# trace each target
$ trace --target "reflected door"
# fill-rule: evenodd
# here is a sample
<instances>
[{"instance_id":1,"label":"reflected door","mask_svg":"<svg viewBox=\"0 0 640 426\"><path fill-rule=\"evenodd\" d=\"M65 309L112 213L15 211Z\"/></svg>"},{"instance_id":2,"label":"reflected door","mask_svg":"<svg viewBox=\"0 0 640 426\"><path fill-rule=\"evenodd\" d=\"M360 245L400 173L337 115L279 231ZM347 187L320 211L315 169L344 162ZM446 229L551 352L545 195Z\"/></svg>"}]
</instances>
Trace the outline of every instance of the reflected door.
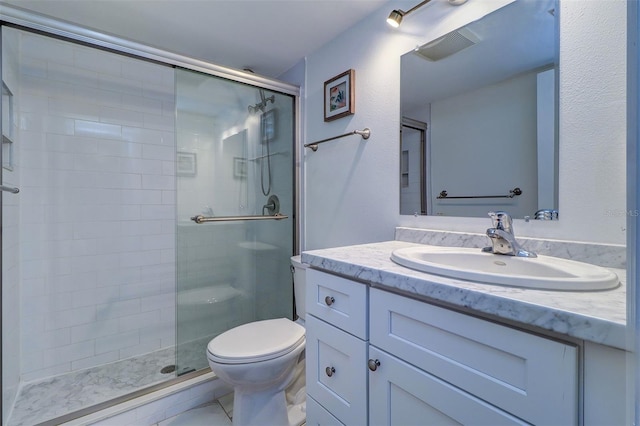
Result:
<instances>
[{"instance_id":1,"label":"reflected door","mask_svg":"<svg viewBox=\"0 0 640 426\"><path fill-rule=\"evenodd\" d=\"M423 215L428 214L426 180L428 175L426 172L426 149L427 151L426 134L427 124L422 122L406 118L403 118L402 122L400 144L400 214L405 215Z\"/></svg>"}]
</instances>

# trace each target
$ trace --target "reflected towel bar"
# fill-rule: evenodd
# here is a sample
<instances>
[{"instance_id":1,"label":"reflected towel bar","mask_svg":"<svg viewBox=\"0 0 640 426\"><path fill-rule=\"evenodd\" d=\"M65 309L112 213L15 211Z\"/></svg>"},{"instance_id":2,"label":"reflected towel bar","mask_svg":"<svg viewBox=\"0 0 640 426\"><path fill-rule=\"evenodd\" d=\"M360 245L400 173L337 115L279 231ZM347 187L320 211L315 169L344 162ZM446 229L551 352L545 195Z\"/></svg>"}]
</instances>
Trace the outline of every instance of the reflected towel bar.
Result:
<instances>
[{"instance_id":1,"label":"reflected towel bar","mask_svg":"<svg viewBox=\"0 0 640 426\"><path fill-rule=\"evenodd\" d=\"M334 140L340 138L356 134L361 136L365 140L369 139L371 132L369 128L365 128L362 130L356 130L340 135L310 143L304 145L305 148L311 148L314 152L318 150L318 146L319 144Z\"/></svg>"},{"instance_id":2,"label":"reflected towel bar","mask_svg":"<svg viewBox=\"0 0 640 426\"><path fill-rule=\"evenodd\" d=\"M254 220L278 220L287 219L289 216L278 213L274 215L264 215L242 216L227 216L211 217L207 217L200 215L195 216L190 219L199 224L209 222L222 222L231 221Z\"/></svg>"},{"instance_id":3,"label":"reflected towel bar","mask_svg":"<svg viewBox=\"0 0 640 426\"><path fill-rule=\"evenodd\" d=\"M498 195L476 196L449 196L446 190L441 191L437 198L438 199L461 199L484 198L513 198L522 194L524 192L519 188L517 187L512 190L510 190L508 195Z\"/></svg>"}]
</instances>

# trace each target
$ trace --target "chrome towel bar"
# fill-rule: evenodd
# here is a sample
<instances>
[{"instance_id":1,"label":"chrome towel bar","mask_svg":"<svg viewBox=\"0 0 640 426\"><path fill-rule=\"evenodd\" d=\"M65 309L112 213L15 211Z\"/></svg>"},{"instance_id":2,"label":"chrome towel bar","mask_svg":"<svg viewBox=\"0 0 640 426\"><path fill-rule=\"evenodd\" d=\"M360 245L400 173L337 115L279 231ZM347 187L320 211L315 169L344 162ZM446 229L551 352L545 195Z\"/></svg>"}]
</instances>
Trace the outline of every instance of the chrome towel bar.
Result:
<instances>
[{"instance_id":1,"label":"chrome towel bar","mask_svg":"<svg viewBox=\"0 0 640 426\"><path fill-rule=\"evenodd\" d=\"M274 215L263 215L241 216L227 216L211 217L207 217L200 215L195 216L190 219L198 224L210 222L242 221L245 220L278 220L287 219L289 216L278 213Z\"/></svg>"},{"instance_id":2,"label":"chrome towel bar","mask_svg":"<svg viewBox=\"0 0 640 426\"><path fill-rule=\"evenodd\" d=\"M340 138L352 135L360 135L365 140L369 139L371 132L370 128L366 128L362 130L356 130L340 135L310 143L304 145L305 148L311 148L313 152L317 151L319 144L334 140Z\"/></svg>"},{"instance_id":3,"label":"chrome towel bar","mask_svg":"<svg viewBox=\"0 0 640 426\"><path fill-rule=\"evenodd\" d=\"M441 191L437 198L438 199L461 199L484 198L513 198L522 194L524 192L519 188L517 187L512 190L510 190L508 195L497 195L475 196L449 196L446 190Z\"/></svg>"}]
</instances>

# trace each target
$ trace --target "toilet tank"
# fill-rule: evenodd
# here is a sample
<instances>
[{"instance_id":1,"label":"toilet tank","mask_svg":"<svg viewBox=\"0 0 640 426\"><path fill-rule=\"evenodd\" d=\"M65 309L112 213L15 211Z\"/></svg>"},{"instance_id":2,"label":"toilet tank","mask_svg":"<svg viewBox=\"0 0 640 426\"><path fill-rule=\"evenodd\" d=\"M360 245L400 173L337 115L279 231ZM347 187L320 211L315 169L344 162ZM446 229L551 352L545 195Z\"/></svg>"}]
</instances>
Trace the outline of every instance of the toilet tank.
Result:
<instances>
[{"instance_id":1,"label":"toilet tank","mask_svg":"<svg viewBox=\"0 0 640 426\"><path fill-rule=\"evenodd\" d=\"M305 305L306 293L306 280L305 276L308 265L301 262L301 255L291 257L291 262L293 274L294 290L295 303L297 315L303 320L306 318L306 309Z\"/></svg>"}]
</instances>

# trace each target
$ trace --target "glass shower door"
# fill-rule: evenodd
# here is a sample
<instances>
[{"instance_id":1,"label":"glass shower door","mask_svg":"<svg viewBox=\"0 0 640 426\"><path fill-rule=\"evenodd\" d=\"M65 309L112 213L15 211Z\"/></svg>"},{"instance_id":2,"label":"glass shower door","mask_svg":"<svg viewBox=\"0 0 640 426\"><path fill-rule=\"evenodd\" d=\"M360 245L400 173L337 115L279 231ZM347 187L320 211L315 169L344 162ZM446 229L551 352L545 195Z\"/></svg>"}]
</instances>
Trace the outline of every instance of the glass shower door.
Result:
<instances>
[{"instance_id":1,"label":"glass shower door","mask_svg":"<svg viewBox=\"0 0 640 426\"><path fill-rule=\"evenodd\" d=\"M2 27L2 114L2 184L20 188L18 195L2 191L3 405L11 414L7 424L39 424L93 406L175 378L165 368L175 364L175 191L174 68L21 29Z\"/></svg>"},{"instance_id":2,"label":"glass shower door","mask_svg":"<svg viewBox=\"0 0 640 426\"><path fill-rule=\"evenodd\" d=\"M177 192L177 372L181 374L207 367L206 346L213 337L233 327L256 320L280 317L293 318L292 282L288 259L293 254L294 168L294 97L188 70L178 69L176 74Z\"/></svg>"}]
</instances>

